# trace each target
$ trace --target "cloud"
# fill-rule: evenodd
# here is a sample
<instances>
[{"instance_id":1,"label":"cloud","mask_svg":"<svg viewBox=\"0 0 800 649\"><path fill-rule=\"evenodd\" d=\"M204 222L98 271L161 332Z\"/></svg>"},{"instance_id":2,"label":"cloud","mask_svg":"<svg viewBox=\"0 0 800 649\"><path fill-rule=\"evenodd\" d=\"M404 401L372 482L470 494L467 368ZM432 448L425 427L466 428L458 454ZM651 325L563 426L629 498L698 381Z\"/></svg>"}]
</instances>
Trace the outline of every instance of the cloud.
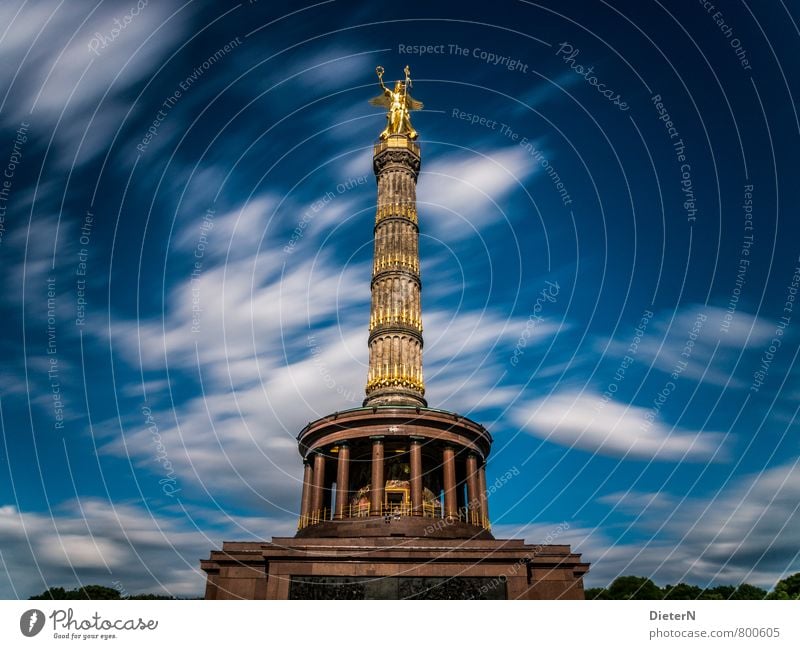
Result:
<instances>
[{"instance_id":1,"label":"cloud","mask_svg":"<svg viewBox=\"0 0 800 649\"><path fill-rule=\"evenodd\" d=\"M272 249L257 260L248 258L222 265L210 264L195 281L184 279L168 295L166 316L132 321L115 317L110 334L116 348L133 368L141 362L147 373L167 373L169 391L149 392L148 403L159 428L159 437L184 488L203 495L234 496L262 509L266 506L285 516L295 517L299 500L301 463L294 437L308 421L333 411L360 405L365 377L368 307L365 302L357 327L351 307L364 299L339 287L360 285L356 275L369 276L352 268L340 272L354 277L340 278L331 261L321 257L315 262L292 258L290 269L277 268L288 257ZM100 426L97 433L104 440L103 453L132 457L139 469L153 471L154 439L138 412L125 418L122 432L114 419ZM196 331L192 331L192 308L195 294L202 308ZM195 386L189 399L181 396L182 385L188 381ZM137 391L123 386L128 395ZM360 295L369 295L366 286Z\"/></svg>"},{"instance_id":2,"label":"cloud","mask_svg":"<svg viewBox=\"0 0 800 649\"><path fill-rule=\"evenodd\" d=\"M357 80L366 80L369 68L365 67L364 56L369 56L368 52L355 52L338 48L332 48L313 55L296 64L285 71L285 77L290 78L297 75L303 86L309 89L329 91L341 90Z\"/></svg>"},{"instance_id":3,"label":"cloud","mask_svg":"<svg viewBox=\"0 0 800 649\"><path fill-rule=\"evenodd\" d=\"M519 146L498 149L482 154L462 152L445 154L434 159L423 166L419 182L418 201L420 211L427 213L426 228L433 236L446 240L468 237L485 230L492 223L511 219L504 211L508 195L517 188L524 188L524 181L536 171L531 157Z\"/></svg>"},{"instance_id":4,"label":"cloud","mask_svg":"<svg viewBox=\"0 0 800 649\"><path fill-rule=\"evenodd\" d=\"M688 363L679 375L683 378L730 388L744 388L750 385L751 380L743 381L734 377L734 370L742 359L755 350L759 350L774 335L775 325L757 316L740 310L736 313L727 330L721 328L728 310L711 306L693 304L682 307L676 311L662 311L654 317L645 336L639 344L637 354L641 361L668 373L673 372L680 361ZM611 342L605 354L621 358L626 355L630 339ZM605 348L605 341L598 339L596 347L599 351Z\"/></svg>"},{"instance_id":5,"label":"cloud","mask_svg":"<svg viewBox=\"0 0 800 649\"><path fill-rule=\"evenodd\" d=\"M797 459L756 473L737 478L710 498L697 497L680 500L659 494L658 515L651 511L631 524L639 533L648 533L651 539L638 543L604 542L596 531L586 536L585 542L594 554L593 582L603 586L623 573L649 576L661 585L686 581L700 585L751 583L769 589L781 578L800 569L800 556L797 545L800 528L800 470ZM622 499L640 500L645 494L633 494ZM630 508L630 515L642 513Z\"/></svg>"},{"instance_id":6,"label":"cloud","mask_svg":"<svg viewBox=\"0 0 800 649\"><path fill-rule=\"evenodd\" d=\"M52 1L22 6L8 2L3 3L0 19L8 28L0 50L7 65L0 77L0 87L10 91L3 111L9 124L28 119L38 131L58 125L55 136L63 148L58 151L59 165L63 168L86 162L106 150L128 109L126 92L151 74L184 34L188 12L184 10L172 16L178 5L150 2L134 16L130 14L136 3L103 3L87 14L75 10L74 6ZM104 47L90 49L93 40L107 43ZM126 25L119 30L115 20Z\"/></svg>"},{"instance_id":7,"label":"cloud","mask_svg":"<svg viewBox=\"0 0 800 649\"><path fill-rule=\"evenodd\" d=\"M665 493L615 493L601 497L599 501L612 506L616 505L635 519L626 530L617 525L615 538L609 536L607 527L587 527L575 521L493 526L496 538L524 538L533 544L546 542L571 544L573 552L583 553L582 560L592 564L585 581L587 586L606 586L619 576L632 574L649 577L661 586L683 581L701 586L750 583L770 590L779 579L800 570L800 555L797 544L800 533L800 466L797 459L759 473L743 476L724 486L712 497L677 498ZM642 539L633 543L624 539L636 535ZM560 532L552 539L554 529Z\"/></svg>"},{"instance_id":8,"label":"cloud","mask_svg":"<svg viewBox=\"0 0 800 649\"><path fill-rule=\"evenodd\" d=\"M693 502L678 512L676 526L687 529L683 540L699 549L692 567L704 574L718 573L727 577L752 571L760 581L762 574L769 574L773 579L798 566L800 555L797 540L800 536L800 464L796 460L738 479L718 497L706 502Z\"/></svg>"},{"instance_id":9,"label":"cloud","mask_svg":"<svg viewBox=\"0 0 800 649\"><path fill-rule=\"evenodd\" d=\"M720 433L680 430L662 423L650 408L627 406L612 401L604 402L601 396L590 393L563 392L554 394L517 409L512 415L512 419L529 433L551 442L611 456L676 461L698 461L711 459L720 447L722 438Z\"/></svg>"},{"instance_id":10,"label":"cloud","mask_svg":"<svg viewBox=\"0 0 800 649\"><path fill-rule=\"evenodd\" d=\"M443 309L423 313L426 332L424 356L423 360L428 391L427 396L430 404L466 414L497 406L505 407L519 397L520 387L501 383L510 366L511 348L525 328L526 320L504 317L492 310L451 312ZM529 344L537 344L554 336L561 330L557 324L544 323L537 326L528 339Z\"/></svg>"},{"instance_id":11,"label":"cloud","mask_svg":"<svg viewBox=\"0 0 800 649\"><path fill-rule=\"evenodd\" d=\"M525 105L520 105L516 104L512 105L512 110L517 114L524 114L545 104L552 101L557 102L569 101L568 95L565 93L565 89L578 85L582 80L580 76L575 74L572 70L566 70L556 77L540 83L533 84L531 90L521 96L520 101Z\"/></svg>"},{"instance_id":12,"label":"cloud","mask_svg":"<svg viewBox=\"0 0 800 649\"><path fill-rule=\"evenodd\" d=\"M173 239L175 249L191 255L195 260L202 259L201 266L211 261L220 264L226 260L233 261L252 258L257 255L271 216L272 216L279 200L268 194L263 194L253 198L246 203L223 213L209 213L205 210L195 209L185 209L186 214L193 214L185 220ZM204 184L217 190L221 183L204 183L200 180L196 180L196 184Z\"/></svg>"},{"instance_id":13,"label":"cloud","mask_svg":"<svg viewBox=\"0 0 800 649\"><path fill-rule=\"evenodd\" d=\"M366 338L359 333L354 339L337 342L340 334L333 327L314 332L313 349L309 348L300 360L290 364L249 357L231 360L229 369L224 359L201 361L196 370L204 376L202 396L174 404L154 402L152 416L158 427L158 439L184 493L242 505L247 504L287 520L294 520L298 513L302 466L295 436L307 422L331 412L360 405L366 373L362 365L348 359L353 347L362 346L366 353ZM114 420L96 429L95 434L103 440L101 453L132 458L137 468L148 475L158 474L159 466L153 464L156 453L154 437L142 416L125 418L123 434ZM171 380L176 390L177 372Z\"/></svg>"},{"instance_id":14,"label":"cloud","mask_svg":"<svg viewBox=\"0 0 800 649\"><path fill-rule=\"evenodd\" d=\"M127 593L152 592L182 596L197 596L203 593L204 576L199 567L199 560L208 556L209 551L219 545L223 536L233 535L250 539L264 538L268 531L276 535L287 534L290 528L265 518L245 521L252 526L249 530L229 522L218 514L203 511L166 516L154 512L142 506L128 503L110 503L97 497L66 502L54 508L52 513L21 511L12 505L0 505L0 598L26 598L53 586L72 587L97 583L124 589ZM200 529L213 530L211 538Z\"/></svg>"},{"instance_id":15,"label":"cloud","mask_svg":"<svg viewBox=\"0 0 800 649\"><path fill-rule=\"evenodd\" d=\"M660 492L655 492L645 493L630 491L616 492L599 497L597 502L617 508L628 513L639 514L648 510L662 510L674 504L668 494Z\"/></svg>"}]
</instances>

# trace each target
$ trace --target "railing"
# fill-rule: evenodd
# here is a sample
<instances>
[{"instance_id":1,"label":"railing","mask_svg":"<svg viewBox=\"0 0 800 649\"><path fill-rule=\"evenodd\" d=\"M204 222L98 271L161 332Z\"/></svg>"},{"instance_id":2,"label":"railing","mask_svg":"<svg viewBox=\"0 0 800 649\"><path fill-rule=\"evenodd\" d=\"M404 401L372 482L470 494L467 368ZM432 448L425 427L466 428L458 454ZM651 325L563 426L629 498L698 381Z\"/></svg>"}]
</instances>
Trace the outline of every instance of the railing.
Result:
<instances>
[{"instance_id":1,"label":"railing","mask_svg":"<svg viewBox=\"0 0 800 649\"><path fill-rule=\"evenodd\" d=\"M324 508L300 517L298 524L298 531L323 522L336 520L366 518L372 516L379 516L397 518L415 516L434 519L458 521L481 527L487 530L491 529L489 520L478 511L470 510L465 506L446 516L440 503L423 503L421 510L415 510L410 502L388 503L377 509L372 509L370 502L362 505L348 505L341 519L336 517L334 511Z\"/></svg>"},{"instance_id":2,"label":"railing","mask_svg":"<svg viewBox=\"0 0 800 649\"><path fill-rule=\"evenodd\" d=\"M420 147L418 142L410 139L404 135L390 135L387 139L377 141L374 145L374 155L376 156L380 153L389 148L398 148L407 149L419 157L420 153Z\"/></svg>"}]
</instances>

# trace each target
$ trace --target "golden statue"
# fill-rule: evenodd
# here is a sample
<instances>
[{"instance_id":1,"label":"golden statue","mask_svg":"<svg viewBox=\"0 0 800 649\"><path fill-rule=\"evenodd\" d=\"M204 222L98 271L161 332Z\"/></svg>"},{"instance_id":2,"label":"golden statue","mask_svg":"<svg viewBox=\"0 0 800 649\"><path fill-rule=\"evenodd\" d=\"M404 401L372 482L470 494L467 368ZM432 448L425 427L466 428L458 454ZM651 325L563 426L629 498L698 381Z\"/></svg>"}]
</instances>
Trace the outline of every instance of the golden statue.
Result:
<instances>
[{"instance_id":1,"label":"golden statue","mask_svg":"<svg viewBox=\"0 0 800 649\"><path fill-rule=\"evenodd\" d=\"M383 81L384 67L378 66L376 71L383 93L370 100L370 105L388 108L386 128L380 133L380 139L384 140L393 135L405 135L413 140L417 138L418 134L411 124L410 117L410 110L419 110L423 109L423 103L412 98L408 93L408 88L412 87L409 65L404 67L405 81L396 81L393 91L387 88Z\"/></svg>"}]
</instances>

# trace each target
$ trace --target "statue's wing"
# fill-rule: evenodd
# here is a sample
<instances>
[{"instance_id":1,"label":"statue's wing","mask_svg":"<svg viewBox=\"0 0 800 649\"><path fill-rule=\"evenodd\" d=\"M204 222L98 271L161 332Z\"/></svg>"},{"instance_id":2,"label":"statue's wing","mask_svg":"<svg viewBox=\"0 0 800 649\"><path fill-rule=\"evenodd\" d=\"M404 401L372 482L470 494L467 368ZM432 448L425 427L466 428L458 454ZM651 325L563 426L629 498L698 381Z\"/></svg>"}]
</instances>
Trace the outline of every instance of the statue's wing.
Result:
<instances>
[{"instance_id":1,"label":"statue's wing","mask_svg":"<svg viewBox=\"0 0 800 649\"><path fill-rule=\"evenodd\" d=\"M424 104L422 102L415 99L408 94L406 98L408 110L421 110L424 108Z\"/></svg>"},{"instance_id":2,"label":"statue's wing","mask_svg":"<svg viewBox=\"0 0 800 649\"><path fill-rule=\"evenodd\" d=\"M378 107L391 108L391 99L384 94L381 94L369 100L369 103L374 106Z\"/></svg>"}]
</instances>

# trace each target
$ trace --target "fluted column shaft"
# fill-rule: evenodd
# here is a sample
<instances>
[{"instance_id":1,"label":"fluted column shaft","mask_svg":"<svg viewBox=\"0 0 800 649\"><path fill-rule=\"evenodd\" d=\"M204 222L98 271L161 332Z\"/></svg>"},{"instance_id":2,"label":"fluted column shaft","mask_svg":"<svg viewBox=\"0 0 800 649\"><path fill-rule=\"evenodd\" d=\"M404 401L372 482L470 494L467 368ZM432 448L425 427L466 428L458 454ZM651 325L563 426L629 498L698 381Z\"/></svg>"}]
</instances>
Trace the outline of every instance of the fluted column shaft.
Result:
<instances>
[{"instance_id":1,"label":"fluted column shaft","mask_svg":"<svg viewBox=\"0 0 800 649\"><path fill-rule=\"evenodd\" d=\"M421 446L422 438L418 438L412 437L410 441L410 490L412 509L414 515L422 515L423 493L423 487L422 448Z\"/></svg>"},{"instance_id":2,"label":"fluted column shaft","mask_svg":"<svg viewBox=\"0 0 800 649\"><path fill-rule=\"evenodd\" d=\"M468 503L469 521L475 524L480 524L480 519L479 488L478 473L477 456L473 453L469 453L466 460L467 486L467 497Z\"/></svg>"},{"instance_id":3,"label":"fluted column shaft","mask_svg":"<svg viewBox=\"0 0 800 649\"><path fill-rule=\"evenodd\" d=\"M338 519L343 519L347 510L347 505L349 494L349 472L350 450L348 443L341 442L339 446L337 465L337 484L336 493L335 516Z\"/></svg>"},{"instance_id":4,"label":"fluted column shaft","mask_svg":"<svg viewBox=\"0 0 800 649\"><path fill-rule=\"evenodd\" d=\"M370 513L380 515L382 510L385 479L384 478L384 446L382 437L373 437L371 472L370 497Z\"/></svg>"},{"instance_id":5,"label":"fluted column shaft","mask_svg":"<svg viewBox=\"0 0 800 649\"><path fill-rule=\"evenodd\" d=\"M481 513L484 525L488 525L489 518L488 503L488 498L485 471L485 460L479 468L478 476L479 480L480 500Z\"/></svg>"},{"instance_id":6,"label":"fluted column shaft","mask_svg":"<svg viewBox=\"0 0 800 649\"><path fill-rule=\"evenodd\" d=\"M446 517L457 517L456 471L455 462L455 452L452 447L446 446L443 450L442 462L444 489L444 513Z\"/></svg>"},{"instance_id":7,"label":"fluted column shaft","mask_svg":"<svg viewBox=\"0 0 800 649\"><path fill-rule=\"evenodd\" d=\"M301 502L300 515L303 520L306 517L311 509L311 494L313 487L313 468L312 468L310 459L304 459L304 469L302 493Z\"/></svg>"},{"instance_id":8,"label":"fluted column shaft","mask_svg":"<svg viewBox=\"0 0 800 649\"><path fill-rule=\"evenodd\" d=\"M311 512L317 512L322 509L324 500L324 495L325 465L326 461L324 456L321 452L317 452L314 458L313 481L313 485L311 503Z\"/></svg>"}]
</instances>

